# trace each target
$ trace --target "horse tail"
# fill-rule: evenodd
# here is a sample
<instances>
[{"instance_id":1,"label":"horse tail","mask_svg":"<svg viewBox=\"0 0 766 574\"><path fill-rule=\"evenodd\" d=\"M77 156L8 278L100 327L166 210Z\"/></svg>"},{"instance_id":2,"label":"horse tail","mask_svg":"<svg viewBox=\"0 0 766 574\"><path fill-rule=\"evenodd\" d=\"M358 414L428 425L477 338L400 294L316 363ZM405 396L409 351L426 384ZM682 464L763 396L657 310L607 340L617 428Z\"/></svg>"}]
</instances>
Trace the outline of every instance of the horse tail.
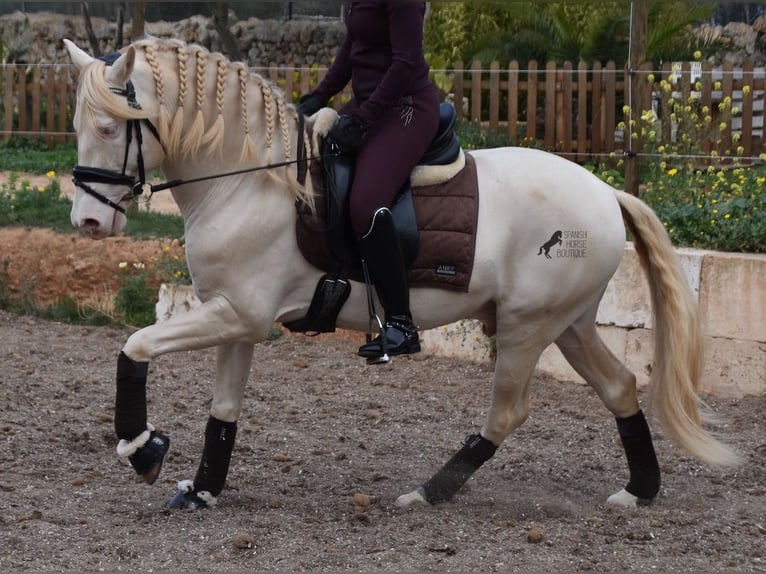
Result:
<instances>
[{"instance_id":1,"label":"horse tail","mask_svg":"<svg viewBox=\"0 0 766 574\"><path fill-rule=\"evenodd\" d=\"M660 417L666 429L679 445L701 461L714 466L733 465L739 463L739 457L735 451L715 438L704 427L704 423L716 421L697 394L704 364L704 335L696 301L683 273L668 235L662 223L651 208L638 198L615 189L615 194L627 226L633 236L636 251L649 283L654 319L653 331L654 345L653 366L649 382L649 394L651 401L659 410Z\"/></svg>"}]
</instances>

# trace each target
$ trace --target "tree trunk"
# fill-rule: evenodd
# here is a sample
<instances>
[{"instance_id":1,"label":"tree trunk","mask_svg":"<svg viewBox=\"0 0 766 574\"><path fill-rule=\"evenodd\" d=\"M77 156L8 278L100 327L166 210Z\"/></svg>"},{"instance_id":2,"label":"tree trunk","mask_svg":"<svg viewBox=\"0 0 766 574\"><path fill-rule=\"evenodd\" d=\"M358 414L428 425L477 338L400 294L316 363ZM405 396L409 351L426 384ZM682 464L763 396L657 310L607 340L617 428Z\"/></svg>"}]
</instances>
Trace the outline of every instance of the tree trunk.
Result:
<instances>
[{"instance_id":1,"label":"tree trunk","mask_svg":"<svg viewBox=\"0 0 766 574\"><path fill-rule=\"evenodd\" d=\"M121 3L118 9L116 25L115 49L119 50L122 46L124 41L123 33L123 29L125 16L125 6Z\"/></svg>"},{"instance_id":2,"label":"tree trunk","mask_svg":"<svg viewBox=\"0 0 766 574\"><path fill-rule=\"evenodd\" d=\"M233 35L229 27L228 17L229 13L229 2L218 0L213 7L213 15L214 25L220 40L223 52L233 61L240 61L244 60L242 52L236 39Z\"/></svg>"},{"instance_id":3,"label":"tree trunk","mask_svg":"<svg viewBox=\"0 0 766 574\"><path fill-rule=\"evenodd\" d=\"M102 55L99 43L94 32L88 7L88 2L82 0L81 4L85 27L92 53L93 56L98 58Z\"/></svg>"},{"instance_id":4,"label":"tree trunk","mask_svg":"<svg viewBox=\"0 0 766 574\"><path fill-rule=\"evenodd\" d=\"M145 36L145 26L146 2L132 2L132 21L131 42L142 38Z\"/></svg>"}]
</instances>

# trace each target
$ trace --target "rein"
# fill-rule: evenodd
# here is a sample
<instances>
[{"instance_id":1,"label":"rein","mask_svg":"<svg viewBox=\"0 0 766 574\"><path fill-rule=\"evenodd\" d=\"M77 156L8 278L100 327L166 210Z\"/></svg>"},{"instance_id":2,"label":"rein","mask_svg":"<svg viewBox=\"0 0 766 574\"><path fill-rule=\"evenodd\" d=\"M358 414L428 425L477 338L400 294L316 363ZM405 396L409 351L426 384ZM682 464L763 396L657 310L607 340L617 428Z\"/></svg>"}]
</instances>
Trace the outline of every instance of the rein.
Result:
<instances>
[{"instance_id":1,"label":"rein","mask_svg":"<svg viewBox=\"0 0 766 574\"><path fill-rule=\"evenodd\" d=\"M229 172L225 172L189 179L175 179L160 184L150 185L150 193L152 194L156 192L188 184L215 179L271 169L288 166L294 164L300 164L297 179L301 185L305 185L307 170L306 166L309 161L313 159L320 159L320 156L306 156L305 145L298 145L297 157L293 160L290 160L237 170ZM298 138L299 144L302 140L301 135L305 128L305 119L304 114L299 113Z\"/></svg>"},{"instance_id":2,"label":"rein","mask_svg":"<svg viewBox=\"0 0 766 574\"><path fill-rule=\"evenodd\" d=\"M75 165L72 171L74 185L101 202L121 213L126 214L125 208L93 189L87 184L96 183L111 185L123 185L130 188L130 192L123 196L122 200L133 200L142 194L147 184L142 150L143 136L141 127L143 123L166 152L156 127L148 118L127 120L127 132L122 172L87 166ZM308 157L301 138L305 128L305 116L298 112L298 149L296 159L189 179L176 179L159 184L149 184L150 197L156 192L193 183L293 165L299 164L297 178L300 185L305 185L307 174L307 164L312 159L320 159L319 155ZM110 88L111 92L125 97L130 107L138 110L142 109L136 98L135 88L129 79L125 88ZM136 135L138 172L138 179L126 173L130 148L133 140L133 131ZM111 54L101 57L109 66L115 61L119 54Z\"/></svg>"}]
</instances>

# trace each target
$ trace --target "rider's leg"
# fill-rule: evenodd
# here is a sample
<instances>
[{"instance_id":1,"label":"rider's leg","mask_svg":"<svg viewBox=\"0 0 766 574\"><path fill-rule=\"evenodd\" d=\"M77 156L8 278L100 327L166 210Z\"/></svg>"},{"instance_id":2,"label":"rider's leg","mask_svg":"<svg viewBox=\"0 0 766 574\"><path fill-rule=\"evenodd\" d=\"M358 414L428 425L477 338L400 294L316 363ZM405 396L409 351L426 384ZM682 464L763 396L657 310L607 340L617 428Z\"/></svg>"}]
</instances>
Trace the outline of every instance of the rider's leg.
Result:
<instances>
[{"instance_id":1,"label":"rider's leg","mask_svg":"<svg viewBox=\"0 0 766 574\"><path fill-rule=\"evenodd\" d=\"M361 239L362 255L385 312L385 324L383 329L385 336L385 346L382 335L360 347L358 354L363 357L374 358L387 354L392 356L420 352L420 347L417 328L413 323L409 303L409 289L404 258L391 213L388 208L380 208L375 214L369 231Z\"/></svg>"},{"instance_id":2,"label":"rider's leg","mask_svg":"<svg viewBox=\"0 0 766 574\"><path fill-rule=\"evenodd\" d=\"M435 89L425 89L410 97L403 98L374 125L358 152L349 202L350 217L354 233L360 240L362 254L385 311L386 317L385 334L390 348L386 351L391 355L416 352L420 350L417 333L409 308L409 295L405 262L395 227L389 210L398 193L436 134L439 120L439 97ZM381 357L385 353L381 337L361 347L358 354L370 358ZM345 112L353 113L355 104L352 100Z\"/></svg>"}]
</instances>

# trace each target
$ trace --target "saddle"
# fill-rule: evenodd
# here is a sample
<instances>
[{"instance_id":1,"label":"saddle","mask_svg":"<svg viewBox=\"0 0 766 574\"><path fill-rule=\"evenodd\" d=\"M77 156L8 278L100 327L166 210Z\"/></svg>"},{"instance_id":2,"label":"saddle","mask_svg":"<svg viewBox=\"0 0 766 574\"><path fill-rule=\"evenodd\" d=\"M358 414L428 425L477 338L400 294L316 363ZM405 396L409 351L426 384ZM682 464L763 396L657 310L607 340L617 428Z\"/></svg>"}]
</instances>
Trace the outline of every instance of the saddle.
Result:
<instances>
[{"instance_id":1,"label":"saddle","mask_svg":"<svg viewBox=\"0 0 766 574\"><path fill-rule=\"evenodd\" d=\"M397 195L391 210L405 256L410 287L433 287L466 292L470 281L475 248L476 223L478 215L478 190L475 163L471 155L464 152L454 131L455 111L451 104L441 103L440 122L436 136L416 168ZM297 204L296 238L303 257L313 266L325 272L318 284L307 315L296 321L283 324L291 331L316 334L334 331L337 316L350 293L350 280L365 282L361 259L348 214L348 196L354 172L353 157L328 153L334 143L329 135L319 142L321 162L312 162L309 171L316 198L314 211L301 203ZM321 134L322 129L316 120L313 128Z\"/></svg>"}]
</instances>

